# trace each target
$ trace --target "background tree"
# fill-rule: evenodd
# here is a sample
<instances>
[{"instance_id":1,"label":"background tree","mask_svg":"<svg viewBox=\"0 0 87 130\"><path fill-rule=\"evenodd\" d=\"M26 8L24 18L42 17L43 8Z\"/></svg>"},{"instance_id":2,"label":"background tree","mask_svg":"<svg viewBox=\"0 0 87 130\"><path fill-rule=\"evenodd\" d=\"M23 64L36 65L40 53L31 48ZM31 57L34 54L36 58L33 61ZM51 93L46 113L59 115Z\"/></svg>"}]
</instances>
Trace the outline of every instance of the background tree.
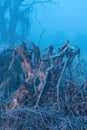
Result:
<instances>
[{"instance_id":1,"label":"background tree","mask_svg":"<svg viewBox=\"0 0 87 130\"><path fill-rule=\"evenodd\" d=\"M0 42L6 42L4 43L8 42L9 44L22 40L26 39L27 35L28 37L29 35L31 20L31 15L34 10L35 6L38 5L38 7L44 5L48 3L52 3L52 0L4 0L0 1Z\"/></svg>"}]
</instances>

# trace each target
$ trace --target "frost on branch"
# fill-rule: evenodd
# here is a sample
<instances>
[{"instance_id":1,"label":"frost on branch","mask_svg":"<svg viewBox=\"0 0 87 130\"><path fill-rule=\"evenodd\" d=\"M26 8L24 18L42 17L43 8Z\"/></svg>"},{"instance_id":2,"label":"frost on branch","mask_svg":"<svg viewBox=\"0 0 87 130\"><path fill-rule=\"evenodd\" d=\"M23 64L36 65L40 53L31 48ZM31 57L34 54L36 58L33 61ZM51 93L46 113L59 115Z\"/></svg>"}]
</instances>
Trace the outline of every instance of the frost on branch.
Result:
<instances>
[{"instance_id":1,"label":"frost on branch","mask_svg":"<svg viewBox=\"0 0 87 130\"><path fill-rule=\"evenodd\" d=\"M2 51L0 58L1 63L0 64L1 67L0 72L2 76L0 80L0 108L2 115L0 120L3 122L1 125L2 129L8 128L9 129L14 129L11 127L16 126L15 130L20 129L32 129L37 130L41 127L42 130L47 130L45 129L52 130L70 129L76 130L78 127L78 123L80 123L79 129L84 128L85 128L85 124L83 127L82 120L82 116L85 123L86 122L87 110L86 112L87 104L87 84L84 80L82 84L77 84L77 79L79 80L80 76L79 75L80 49L78 48L72 47L69 42L68 40L62 47L58 48L57 52L54 51L54 47L51 45L46 48L43 52L41 52L39 47L32 42L29 44L31 44L31 48L27 47L26 43L22 42L20 45L15 47L15 48ZM26 124L27 120L30 124L28 125ZM78 63L78 68L74 69L77 65ZM15 116L10 117L11 114ZM24 117L24 122L22 122L22 121ZM5 126L4 124L3 126L5 120ZM37 123L40 122L40 124ZM12 120L12 125L11 123Z\"/></svg>"}]
</instances>

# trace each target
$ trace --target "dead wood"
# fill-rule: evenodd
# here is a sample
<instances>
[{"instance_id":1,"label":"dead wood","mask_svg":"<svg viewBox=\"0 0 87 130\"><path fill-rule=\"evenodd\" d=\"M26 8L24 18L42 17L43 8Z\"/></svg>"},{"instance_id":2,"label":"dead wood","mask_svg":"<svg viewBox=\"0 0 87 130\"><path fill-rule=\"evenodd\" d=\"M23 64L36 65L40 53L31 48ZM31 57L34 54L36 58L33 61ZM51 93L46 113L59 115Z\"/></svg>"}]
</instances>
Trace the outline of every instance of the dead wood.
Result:
<instances>
[{"instance_id":1,"label":"dead wood","mask_svg":"<svg viewBox=\"0 0 87 130\"><path fill-rule=\"evenodd\" d=\"M76 60L80 61L80 49L78 48L71 47L69 41L67 41L63 46L59 48L59 51L54 53L53 51L53 47L51 46L47 47L44 52L44 55L39 53L41 53L40 48L36 46L32 41L31 44L31 48L27 50L27 46L24 42L11 50L11 54L6 57L10 60L6 61L6 68L4 63L6 55L3 53L4 56L0 57L1 60L3 65L3 70L0 69L0 71L3 75L5 71L6 72L4 78L1 75L0 81L0 85L2 90L0 92L0 97L1 97L0 101L1 105L0 106L0 110L6 111L7 116L3 117L3 119L0 118L0 121L4 121L9 125L13 123L13 125L23 121L24 118L26 123L27 119L31 119L29 120L32 125L33 121L35 121L35 122L31 128L35 127L36 130L37 126L37 123L40 122L41 124L40 128L56 130L59 128L60 129L72 129L72 130L85 128L87 127L83 127L83 123L80 117L84 117L84 122L85 120L86 122L85 117L87 117L87 93L86 89L87 87L86 80L83 85L84 86L78 85L76 83L74 79L78 77L70 78L69 75L69 71L71 71L72 73L72 69L75 68L76 64L73 64L75 59ZM10 112L14 113L14 115L16 114L17 115L12 117L8 117ZM24 123L23 126L20 126L20 129L25 129ZM12 88L13 90L15 85L16 87L15 91L11 91ZM78 128L78 124L82 125ZM5 93L4 94L1 92L5 91ZM6 96L8 100L5 100ZM10 52L8 51L7 55ZM7 96L7 95L11 95L12 96ZM21 116L17 116L18 114ZM5 88L7 89L2 89ZM4 96L4 100L3 99Z\"/></svg>"},{"instance_id":2,"label":"dead wood","mask_svg":"<svg viewBox=\"0 0 87 130\"><path fill-rule=\"evenodd\" d=\"M33 94L35 94L37 98L36 99L36 104L35 102L34 106L37 106L43 102L45 97L48 92L49 91L53 91L50 89L55 89L55 95L53 99L54 100L56 99L56 102L54 101L51 102L55 102L55 104L58 104L58 108L60 111L60 87L61 83L65 70L69 67L70 67L76 56L78 56L79 58L80 53L80 49L77 49L69 45L69 41L68 41L60 48L59 49L58 54L54 54L53 52L53 48L54 47L50 46L47 48L46 49L46 54L48 54L47 58L46 55L41 57L39 47L37 47L32 41L31 43L32 47L31 51L32 49L31 58L33 54L34 56L34 64L33 62L28 56L29 52L27 51L26 44L24 43L22 43L22 45L15 47L13 53L12 60L10 65L9 67L10 69L14 61L14 56L17 54L21 62L21 66L25 75L26 78L25 81L28 85L29 87L29 89L31 85L33 90L34 88L34 92ZM50 94L49 96L48 95L50 101ZM13 100L15 99L14 97ZM47 62L47 66L46 64ZM31 95L33 96L35 95Z\"/></svg>"}]
</instances>

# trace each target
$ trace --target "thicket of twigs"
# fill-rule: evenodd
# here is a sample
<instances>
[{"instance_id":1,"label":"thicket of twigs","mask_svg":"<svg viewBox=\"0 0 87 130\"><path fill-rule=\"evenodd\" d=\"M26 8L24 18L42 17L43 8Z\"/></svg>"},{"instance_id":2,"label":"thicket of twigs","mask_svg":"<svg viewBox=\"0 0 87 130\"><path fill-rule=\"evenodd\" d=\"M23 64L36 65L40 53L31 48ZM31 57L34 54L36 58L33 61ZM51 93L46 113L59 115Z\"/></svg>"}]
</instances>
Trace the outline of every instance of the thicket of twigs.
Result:
<instances>
[{"instance_id":1,"label":"thicket of twigs","mask_svg":"<svg viewBox=\"0 0 87 130\"><path fill-rule=\"evenodd\" d=\"M51 45L42 51L41 51L39 47L32 42L31 42L29 48L24 42L17 46L12 49L7 49L2 51L0 55L0 116L0 130L86 130L87 128L87 89L86 72L83 71L85 67L80 57L80 48L73 48L70 44L68 40L63 46L57 49L57 52L54 51L54 47Z\"/></svg>"}]
</instances>

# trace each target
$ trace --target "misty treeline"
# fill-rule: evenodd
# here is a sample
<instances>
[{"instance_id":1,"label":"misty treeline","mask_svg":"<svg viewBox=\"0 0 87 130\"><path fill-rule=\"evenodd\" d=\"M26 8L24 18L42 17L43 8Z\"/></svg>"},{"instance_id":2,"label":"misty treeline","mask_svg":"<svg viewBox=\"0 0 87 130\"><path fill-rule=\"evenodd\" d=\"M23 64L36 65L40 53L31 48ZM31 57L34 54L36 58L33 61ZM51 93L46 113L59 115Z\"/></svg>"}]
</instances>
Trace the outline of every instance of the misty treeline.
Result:
<instances>
[{"instance_id":1,"label":"misty treeline","mask_svg":"<svg viewBox=\"0 0 87 130\"><path fill-rule=\"evenodd\" d=\"M76 130L87 129L87 86L86 75L82 72L81 68L83 63L80 58L81 50L78 48L71 46L69 40L58 48L56 46L56 53L54 50L55 46L51 45L41 51L39 47L34 42L30 42L29 46L24 42L10 49L3 50L0 55L0 115L1 113L0 120L0 129L3 130Z\"/></svg>"},{"instance_id":2,"label":"misty treeline","mask_svg":"<svg viewBox=\"0 0 87 130\"><path fill-rule=\"evenodd\" d=\"M4 41L4 44L8 43L8 45L12 45L16 42L18 42L22 40L24 40L29 36L31 25L34 21L32 19L32 15L36 13L35 10L35 8L38 4L38 8L42 6L42 7L46 8L45 7L46 4L50 4L54 1L50 0L1 0L0 3L0 44L1 42L3 43Z\"/></svg>"}]
</instances>

